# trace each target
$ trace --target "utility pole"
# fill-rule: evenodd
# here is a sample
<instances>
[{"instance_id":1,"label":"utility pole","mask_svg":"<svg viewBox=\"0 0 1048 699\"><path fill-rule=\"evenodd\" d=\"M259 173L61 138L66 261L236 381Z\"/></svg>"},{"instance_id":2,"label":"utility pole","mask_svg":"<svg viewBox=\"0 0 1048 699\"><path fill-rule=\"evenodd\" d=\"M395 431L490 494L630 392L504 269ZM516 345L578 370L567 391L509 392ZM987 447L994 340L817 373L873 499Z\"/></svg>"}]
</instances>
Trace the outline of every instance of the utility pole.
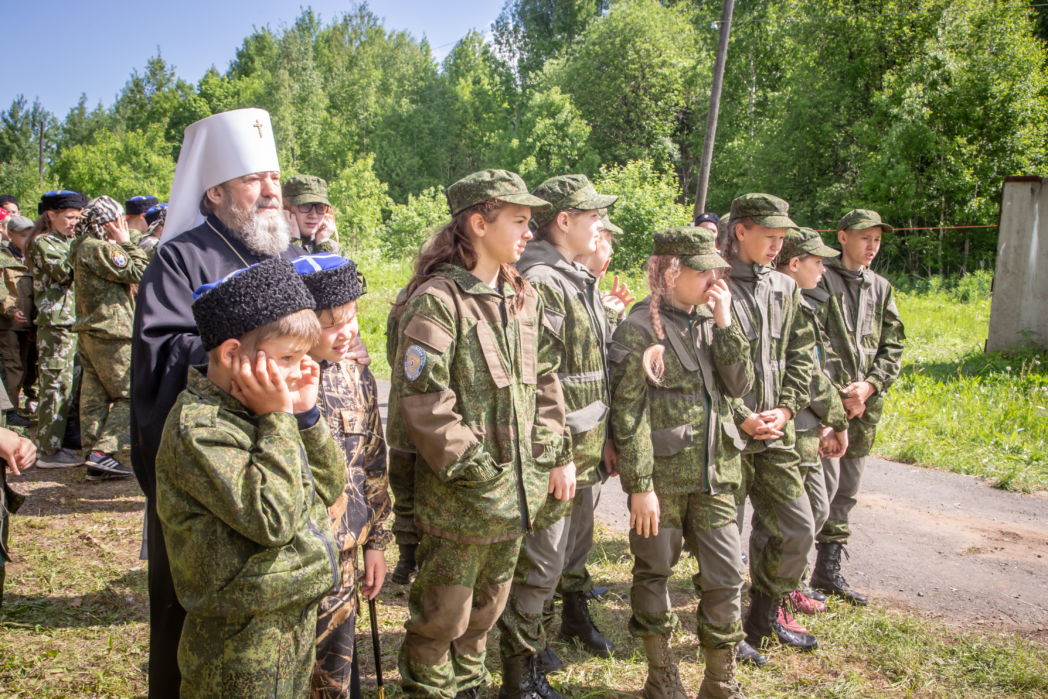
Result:
<instances>
[{"instance_id":1,"label":"utility pole","mask_svg":"<svg viewBox=\"0 0 1048 699\"><path fill-rule=\"evenodd\" d=\"M715 61L708 117L701 158L694 212L694 217L704 213L718 117L733 9L734 0L724 0L722 19L719 26L719 39Z\"/></svg>"},{"instance_id":2,"label":"utility pole","mask_svg":"<svg viewBox=\"0 0 1048 699\"><path fill-rule=\"evenodd\" d=\"M44 141L45 123L43 118L41 118L39 144L39 158L38 162L39 174L39 182L42 186L44 179Z\"/></svg>"}]
</instances>

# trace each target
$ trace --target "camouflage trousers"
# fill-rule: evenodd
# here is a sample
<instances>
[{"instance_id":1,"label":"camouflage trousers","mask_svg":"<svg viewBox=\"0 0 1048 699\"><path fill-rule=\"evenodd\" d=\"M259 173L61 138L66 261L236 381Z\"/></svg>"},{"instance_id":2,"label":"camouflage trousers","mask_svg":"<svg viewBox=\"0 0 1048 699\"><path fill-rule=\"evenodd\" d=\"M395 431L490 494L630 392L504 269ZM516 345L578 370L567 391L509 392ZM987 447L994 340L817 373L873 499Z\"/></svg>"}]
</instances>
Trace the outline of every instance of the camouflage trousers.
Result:
<instances>
[{"instance_id":1,"label":"camouflage trousers","mask_svg":"<svg viewBox=\"0 0 1048 699\"><path fill-rule=\"evenodd\" d=\"M0 463L0 609L2 609L3 593L6 571L6 563L12 560L9 547L10 533L10 515L16 513L23 503L25 498L22 494L17 492L8 485L6 464ZM0 424L5 424L5 418L0 413Z\"/></svg>"},{"instance_id":2,"label":"camouflage trousers","mask_svg":"<svg viewBox=\"0 0 1048 699\"><path fill-rule=\"evenodd\" d=\"M561 594L569 593L586 594L594 588L594 583L586 567L587 560L593 545L594 531L594 513L600 498L602 484L599 480L595 485L577 490L572 509L568 526L568 544L563 571L556 591Z\"/></svg>"},{"instance_id":3,"label":"camouflage trousers","mask_svg":"<svg viewBox=\"0 0 1048 699\"><path fill-rule=\"evenodd\" d=\"M6 391L11 400L17 407L19 393L25 376L29 349L28 342L21 342L23 332L12 330L2 330L0 334L0 354L2 354L4 374L3 380Z\"/></svg>"},{"instance_id":4,"label":"camouflage trousers","mask_svg":"<svg viewBox=\"0 0 1048 699\"><path fill-rule=\"evenodd\" d=\"M405 623L406 633L398 658L403 690L409 697L423 697L429 699L453 699L458 692L485 685L491 680L485 665L487 635L505 607L521 542L520 538L488 544L465 544L422 533L416 556L420 571L411 588L409 599L410 619Z\"/></svg>"},{"instance_id":5,"label":"camouflage trousers","mask_svg":"<svg viewBox=\"0 0 1048 699\"><path fill-rule=\"evenodd\" d=\"M356 620L359 612L358 591L358 548L340 551L340 563L341 577L340 586L320 601L317 611L316 644L316 663L312 675L310 693L311 699L348 699L351 695L355 649Z\"/></svg>"},{"instance_id":6,"label":"camouflage trousers","mask_svg":"<svg viewBox=\"0 0 1048 699\"><path fill-rule=\"evenodd\" d=\"M661 513L658 535L644 537L631 530L629 536L631 551L635 559L631 592L632 615L627 629L635 638L669 635L680 623L672 609L668 591L668 581L681 555L683 540L697 557L700 573L691 580L700 597L697 611L698 636L702 647L714 649L732 648L744 638L741 619L741 590L743 586L740 536L736 523L735 497L730 492L713 495L700 492L658 495Z\"/></svg>"},{"instance_id":7,"label":"camouflage trousers","mask_svg":"<svg viewBox=\"0 0 1048 699\"><path fill-rule=\"evenodd\" d=\"M187 614L178 647L178 662L181 673L181 699L280 699L308 697L311 676L315 659L316 625L316 605L304 609L292 609L249 617L204 617L191 613Z\"/></svg>"},{"instance_id":8,"label":"camouflage trousers","mask_svg":"<svg viewBox=\"0 0 1048 699\"><path fill-rule=\"evenodd\" d=\"M42 450L53 451L60 449L66 430L66 422L72 399L75 357L78 343L77 335L64 326L40 326L37 331L37 344L39 355L39 404L37 412L38 422L38 441Z\"/></svg>"},{"instance_id":9,"label":"camouflage trousers","mask_svg":"<svg viewBox=\"0 0 1048 699\"><path fill-rule=\"evenodd\" d=\"M832 460L822 459L823 468L829 505L828 517L824 525L818 530L817 540L821 543L847 543L851 534L849 522L850 513L856 503L867 456L874 445L876 433L876 426L867 424L859 418L854 418L849 421L849 448L844 457Z\"/></svg>"},{"instance_id":10,"label":"camouflage trousers","mask_svg":"<svg viewBox=\"0 0 1048 699\"><path fill-rule=\"evenodd\" d=\"M107 454L116 454L129 443L130 431L130 383L131 341L99 338L85 333L79 336L79 351L82 369L80 400L80 413L82 444L85 451L95 450Z\"/></svg>"},{"instance_id":11,"label":"camouflage trousers","mask_svg":"<svg viewBox=\"0 0 1048 699\"><path fill-rule=\"evenodd\" d=\"M814 543L814 518L800 469L800 458L795 448L769 448L764 451L743 455L744 487L748 492L754 510L749 547L751 582L754 588L772 597L784 597L798 587L807 566L807 557Z\"/></svg>"},{"instance_id":12,"label":"camouflage trousers","mask_svg":"<svg viewBox=\"0 0 1048 699\"><path fill-rule=\"evenodd\" d=\"M419 544L419 535L414 520L414 482L415 454L403 451L391 446L389 452L388 475L391 493L393 497L392 510L394 517L392 528L396 543L401 546Z\"/></svg>"},{"instance_id":13,"label":"camouflage trousers","mask_svg":"<svg viewBox=\"0 0 1048 699\"><path fill-rule=\"evenodd\" d=\"M571 538L570 513L564 514L570 503L561 502L549 495L535 522L533 531L525 536L517 557L507 604L497 623L500 633L500 654L506 658L538 654L546 647L546 639L543 618L544 607L551 601L564 568Z\"/></svg>"}]
</instances>

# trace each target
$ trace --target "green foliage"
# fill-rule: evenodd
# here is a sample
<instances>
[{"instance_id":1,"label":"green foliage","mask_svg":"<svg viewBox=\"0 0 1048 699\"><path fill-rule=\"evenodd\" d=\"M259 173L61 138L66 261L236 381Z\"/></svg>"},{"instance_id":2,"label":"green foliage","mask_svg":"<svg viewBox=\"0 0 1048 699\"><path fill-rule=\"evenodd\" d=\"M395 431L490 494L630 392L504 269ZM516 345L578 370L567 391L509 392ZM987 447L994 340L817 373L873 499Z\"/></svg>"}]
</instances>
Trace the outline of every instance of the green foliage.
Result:
<instances>
[{"instance_id":1,"label":"green foliage","mask_svg":"<svg viewBox=\"0 0 1048 699\"><path fill-rule=\"evenodd\" d=\"M391 261L412 259L418 252L422 244L431 234L450 221L449 209L444 189L440 187L431 187L417 196L410 195L406 204L393 204L389 218L383 226L381 233L383 255Z\"/></svg>"},{"instance_id":2,"label":"green foliage","mask_svg":"<svg viewBox=\"0 0 1048 699\"><path fill-rule=\"evenodd\" d=\"M590 127L574 105L569 95L562 93L559 87L554 86L546 90L533 92L525 108L519 129L519 139L511 141L515 151L513 161L518 163L518 173L535 186L554 176L566 173L592 173L599 168L599 157L589 146Z\"/></svg>"},{"instance_id":3,"label":"green foliage","mask_svg":"<svg viewBox=\"0 0 1048 699\"><path fill-rule=\"evenodd\" d=\"M63 151L54 166L54 173L64 187L81 192L90 197L106 194L121 202L133 196L147 194L156 196L165 202L168 198L176 166L167 153L168 143L164 140L161 125L155 124L147 127L146 132L134 131L118 136L105 129L96 133L93 145L76 145Z\"/></svg>"},{"instance_id":4,"label":"green foliage","mask_svg":"<svg viewBox=\"0 0 1048 699\"><path fill-rule=\"evenodd\" d=\"M691 209L678 203L681 194L676 179L672 174L661 172L648 161L634 161L622 166L603 167L593 184L598 192L617 195L621 197L609 211L609 218L624 231L611 262L611 268L616 270L637 268L651 254L653 234L659 230L674 226L687 224L692 218Z\"/></svg>"},{"instance_id":5,"label":"green foliage","mask_svg":"<svg viewBox=\"0 0 1048 699\"><path fill-rule=\"evenodd\" d=\"M341 244L346 252L377 249L379 241L379 232L383 222L384 214L393 204L387 193L388 186L379 180L374 171L374 156L369 156L351 163L339 173L337 177L329 182L328 192L329 198L336 211L336 222Z\"/></svg>"}]
</instances>

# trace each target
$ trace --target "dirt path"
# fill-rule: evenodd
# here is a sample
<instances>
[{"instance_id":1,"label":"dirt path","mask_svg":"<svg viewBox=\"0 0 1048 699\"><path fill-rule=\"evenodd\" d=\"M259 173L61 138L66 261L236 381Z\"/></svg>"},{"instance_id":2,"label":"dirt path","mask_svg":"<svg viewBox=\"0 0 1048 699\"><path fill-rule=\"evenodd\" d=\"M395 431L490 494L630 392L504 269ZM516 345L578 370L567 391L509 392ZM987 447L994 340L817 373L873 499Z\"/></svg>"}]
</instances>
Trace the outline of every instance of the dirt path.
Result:
<instances>
[{"instance_id":1,"label":"dirt path","mask_svg":"<svg viewBox=\"0 0 1048 699\"><path fill-rule=\"evenodd\" d=\"M976 625L1019 630L1040 636L1048 632L1048 496L1025 496L996 490L973 478L872 458L868 461L858 505L853 513L853 535L844 569L852 585L872 596L943 617L967 627ZM596 514L606 525L621 530L628 529L627 499L616 480L607 484ZM379 381L383 418L390 384Z\"/></svg>"}]
</instances>

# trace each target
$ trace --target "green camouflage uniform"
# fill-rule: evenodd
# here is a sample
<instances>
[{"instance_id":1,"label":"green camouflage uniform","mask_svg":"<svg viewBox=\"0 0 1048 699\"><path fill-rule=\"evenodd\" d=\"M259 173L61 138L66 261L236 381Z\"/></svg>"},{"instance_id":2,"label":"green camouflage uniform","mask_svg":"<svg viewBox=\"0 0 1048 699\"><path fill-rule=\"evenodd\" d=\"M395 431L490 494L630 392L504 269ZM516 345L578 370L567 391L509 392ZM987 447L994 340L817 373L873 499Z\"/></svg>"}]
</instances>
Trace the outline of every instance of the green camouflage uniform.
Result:
<instances>
[{"instance_id":1,"label":"green camouflage uniform","mask_svg":"<svg viewBox=\"0 0 1048 699\"><path fill-rule=\"evenodd\" d=\"M384 550L393 535L383 527L389 516L391 507L386 469L386 448L377 396L377 384L370 370L346 359L339 363L321 361L321 379L318 404L331 429L334 438L345 454L347 481L345 490L328 510L335 542L340 552L341 583L321 600L317 613L316 664L312 679L310 696L314 699L340 699L349 697L352 665L355 649L355 630L358 611L359 550Z\"/></svg>"},{"instance_id":2,"label":"green camouflage uniform","mask_svg":"<svg viewBox=\"0 0 1048 699\"><path fill-rule=\"evenodd\" d=\"M391 441L389 445L389 481L393 499L393 514L394 518L392 530L398 546L419 545L419 537L414 518L414 491L415 453L414 449L403 450ZM401 289L387 318L386 341L387 360L392 372L396 371L398 358L401 354L401 342L404 338L403 330L400 326L400 320L407 300L406 289Z\"/></svg>"},{"instance_id":3,"label":"green camouflage uniform","mask_svg":"<svg viewBox=\"0 0 1048 699\"><path fill-rule=\"evenodd\" d=\"M814 518L813 534L818 534L828 517L829 506L824 475L819 455L821 425L832 427L838 433L848 430L848 421L840 394L841 387L838 382L843 375L843 370L817 317L817 309L829 296L820 289L802 289L801 312L814 331L813 364L808 406L795 416L796 447L800 460L800 469ZM841 253L824 245L819 233L809 228L803 228L788 234L778 257L781 265L800 255L812 255L822 257L827 264Z\"/></svg>"},{"instance_id":4,"label":"green camouflage uniform","mask_svg":"<svg viewBox=\"0 0 1048 699\"><path fill-rule=\"evenodd\" d=\"M315 176L305 175L297 175L286 180L282 186L282 196L285 202L293 206L320 203L331 206L327 196L327 181ZM312 239L304 239L297 241L300 246L310 254L323 253L339 253L341 249L338 240L332 238L320 243L314 243Z\"/></svg>"},{"instance_id":5,"label":"green camouflage uniform","mask_svg":"<svg viewBox=\"0 0 1048 699\"><path fill-rule=\"evenodd\" d=\"M35 237L28 251L33 275L34 301L36 307L37 345L39 357L39 374L38 439L41 450L54 451L60 449L66 430L66 422L72 395L77 336L70 328L76 320L76 307L72 264L69 255L70 241L54 233L46 233Z\"/></svg>"},{"instance_id":6,"label":"green camouflage uniform","mask_svg":"<svg viewBox=\"0 0 1048 699\"><path fill-rule=\"evenodd\" d=\"M849 420L849 450L837 464L823 458L830 504L829 518L816 539L821 543L847 543L850 534L849 515L856 502L866 458L874 444L876 428L883 411L885 395L901 371L904 335L904 327L893 297L892 286L886 279L866 268L856 272L846 269L840 260L831 260L819 288L830 296L819 308L819 318L829 338L832 348L843 364L844 374L838 381L843 387L855 381L868 381L876 390L866 403L864 415ZM838 226L838 230L859 229L880 226L890 233L893 229L882 222L876 212L856 210L845 216Z\"/></svg>"},{"instance_id":7,"label":"green camouflage uniform","mask_svg":"<svg viewBox=\"0 0 1048 699\"><path fill-rule=\"evenodd\" d=\"M505 606L520 543L546 500L549 470L571 463L570 441L564 438L564 411L556 357L543 326L549 323L542 301L534 291L527 292L523 308L516 308L513 287L506 282L500 292L483 283L458 264L444 264L410 296L399 322L403 337L394 366L387 437L392 449L415 456L413 517L422 539L416 555L420 569L408 599L411 616L398 662L405 692L412 696L452 699L456 693L485 683L490 678L484 666L486 636Z\"/></svg>"},{"instance_id":8,"label":"green camouflage uniform","mask_svg":"<svg viewBox=\"0 0 1048 699\"><path fill-rule=\"evenodd\" d=\"M10 552L9 544L10 534L10 515L15 514L24 502L25 496L10 486L7 482L7 474L8 464L0 458L0 609L2 609L3 593L6 571L6 563L13 561ZM6 419L5 412L14 407L1 385L0 388L0 429L6 425Z\"/></svg>"},{"instance_id":9,"label":"green camouflage uniform","mask_svg":"<svg viewBox=\"0 0 1048 699\"><path fill-rule=\"evenodd\" d=\"M327 510L346 488L346 467L342 453L323 417L303 430L293 415L277 412L257 416L205 377L206 366L189 369L188 384L169 413L157 457L157 511L162 522L176 593L187 614L178 650L182 698L230 699L307 697L315 659L317 602L340 582L339 566Z\"/></svg>"},{"instance_id":10,"label":"green camouflage uniform","mask_svg":"<svg viewBox=\"0 0 1048 699\"><path fill-rule=\"evenodd\" d=\"M147 254L135 242L113 243L88 232L74 240L69 249L77 284L76 305L77 319L71 329L77 333L82 373L80 393L80 415L83 450L113 455L128 445L130 433L130 381L131 343L134 312L134 298L131 286L140 282L148 261Z\"/></svg>"},{"instance_id":11,"label":"green camouflage uniform","mask_svg":"<svg viewBox=\"0 0 1048 699\"><path fill-rule=\"evenodd\" d=\"M799 289L792 279L772 271L771 267L744 263L737 259L732 261L729 282L732 294L733 323L737 321L749 342L755 377L754 391L738 404L737 419L740 425L751 413L783 407L796 417L808 404L813 363L814 329L799 309L803 303ZM792 418L784 427L784 437L774 440L749 439L743 458L743 486L735 493L741 516L747 494L753 503L754 513L749 549L752 586L771 597L782 597L797 588L807 564L807 555L814 543L814 518L805 490L795 440L795 427ZM767 194L748 194L733 201L731 219L749 217L767 228L797 228L787 216L788 203Z\"/></svg>"},{"instance_id":12,"label":"green camouflage uniform","mask_svg":"<svg viewBox=\"0 0 1048 699\"><path fill-rule=\"evenodd\" d=\"M655 491L661 511L658 534L645 538L630 530L630 548L635 558L629 630L634 637L668 636L679 624L668 595L668 582L685 540L698 559L700 572L692 581L701 598L696 612L700 644L710 649L732 648L743 639L740 595L742 586L740 534L735 522L734 491L741 485L740 454L745 444L734 422L733 398L749 393L754 376L746 342L737 321L727 328L718 328L705 305L687 313L675 308L663 298L658 309L666 340L659 341L651 315L652 296L634 305L616 331L609 352L613 390L611 420L618 454L617 465L624 490L631 496ZM700 242L693 255L677 254L686 265L707 269L726 266L715 252L713 234L693 228L684 233ZM644 371L643 352L656 343L665 346L663 381L654 384ZM681 251L681 243L661 245L658 233L655 255Z\"/></svg>"},{"instance_id":13,"label":"green camouflage uniform","mask_svg":"<svg viewBox=\"0 0 1048 699\"><path fill-rule=\"evenodd\" d=\"M610 400L606 348L610 335L595 278L584 266L564 258L549 241L531 240L515 267L534 288L545 305L544 315L554 351L559 358L558 376L564 396L565 421L570 437L578 492L598 486L607 475L600 466L607 434L607 418ZM499 622L501 655L506 658L533 655L543 651L546 645L542 616L544 605L552 599L570 551L584 562L593 541L579 543L586 551L575 553L576 527L587 524L570 518L574 500L562 501L549 494L522 546L514 574L510 598ZM551 203L553 208L535 214L535 224L540 227L565 209L591 210L607 208L618 198L597 193L585 175L571 175L547 179L532 194ZM592 582L584 579L575 584L592 588Z\"/></svg>"}]
</instances>

